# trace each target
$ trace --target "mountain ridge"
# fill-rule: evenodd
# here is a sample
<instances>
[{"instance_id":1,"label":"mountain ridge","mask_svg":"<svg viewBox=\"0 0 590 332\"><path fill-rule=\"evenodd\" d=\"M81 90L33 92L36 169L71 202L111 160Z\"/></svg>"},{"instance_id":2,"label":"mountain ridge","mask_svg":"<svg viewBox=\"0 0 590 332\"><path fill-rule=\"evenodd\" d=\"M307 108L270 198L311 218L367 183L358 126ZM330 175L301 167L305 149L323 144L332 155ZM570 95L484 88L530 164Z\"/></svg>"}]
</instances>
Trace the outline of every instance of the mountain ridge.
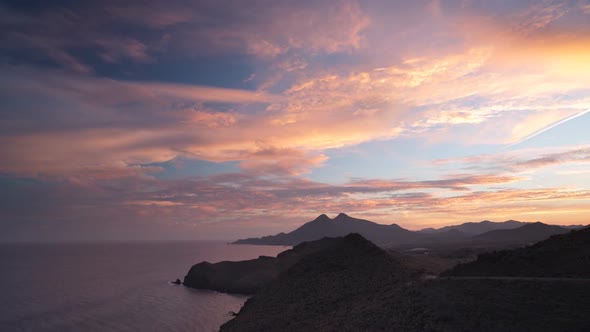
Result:
<instances>
[{"instance_id":1,"label":"mountain ridge","mask_svg":"<svg viewBox=\"0 0 590 332\"><path fill-rule=\"evenodd\" d=\"M325 214L320 215L313 220L305 223L291 232L287 233L282 232L275 235L271 235L254 238L249 238L236 240L231 244L280 245L296 245L302 242L318 240L324 237L340 237L352 233L357 233L374 243L383 246L399 245L456 243L461 242L488 241L496 243L507 242L527 243L542 240L552 235L562 233L570 229L575 229L576 225L566 227L543 224L547 226L545 230L536 232L534 236L528 236L524 231L507 232L533 223L524 222L513 220L509 220L502 222L495 222L487 220L479 222L470 222L457 225L444 226L438 229L430 228L417 231L408 230L394 223L389 225L379 224L368 220L351 217L343 212L332 219ZM508 241L494 239L503 235L507 237ZM484 236L484 234L495 231L503 231L499 233L494 233Z\"/></svg>"},{"instance_id":2,"label":"mountain ridge","mask_svg":"<svg viewBox=\"0 0 590 332\"><path fill-rule=\"evenodd\" d=\"M481 241L494 242L512 242L516 241L535 242L543 240L553 235L566 233L571 230L560 226L546 224L539 222L528 223L516 228L508 229L498 229L474 236L474 239Z\"/></svg>"},{"instance_id":3,"label":"mountain ridge","mask_svg":"<svg viewBox=\"0 0 590 332\"><path fill-rule=\"evenodd\" d=\"M447 231L454 230L452 229L458 230L468 235L474 236L480 234L490 231L500 229L507 229L516 228L528 223L514 220L509 220L502 222L495 222L488 220L484 220L479 222L468 222L456 225L451 225L442 227L437 229L433 228L428 228L416 231L421 233L432 234L441 233Z\"/></svg>"},{"instance_id":4,"label":"mountain ridge","mask_svg":"<svg viewBox=\"0 0 590 332\"><path fill-rule=\"evenodd\" d=\"M293 231L288 233L280 233L276 235L264 236L260 238L252 238L237 240L232 244L255 244L278 245L295 245L302 242L317 240L324 237L336 237L345 236L351 233L357 233L375 243L382 244L386 244L389 242L406 243L419 238L419 235L396 224L385 225L372 222L364 219L354 218L349 216L344 213L340 213L335 218L331 219L324 213L313 220L304 224Z\"/></svg>"}]
</instances>

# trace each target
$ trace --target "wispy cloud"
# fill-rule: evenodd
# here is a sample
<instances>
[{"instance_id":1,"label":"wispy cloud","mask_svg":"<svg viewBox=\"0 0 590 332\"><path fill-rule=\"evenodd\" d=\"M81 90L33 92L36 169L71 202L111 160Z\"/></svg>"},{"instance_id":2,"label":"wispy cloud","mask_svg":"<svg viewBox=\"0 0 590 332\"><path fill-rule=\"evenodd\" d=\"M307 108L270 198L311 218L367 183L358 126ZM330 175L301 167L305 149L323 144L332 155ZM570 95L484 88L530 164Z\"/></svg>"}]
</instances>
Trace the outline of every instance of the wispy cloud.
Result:
<instances>
[{"instance_id":1,"label":"wispy cloud","mask_svg":"<svg viewBox=\"0 0 590 332\"><path fill-rule=\"evenodd\" d=\"M460 165L466 170L487 171L493 171L509 173L516 173L524 171L530 171L543 168L548 166L561 165L590 162L590 148L586 146L579 147L565 147L549 149L526 149L487 155L479 155L462 158L440 159L433 162L437 165L453 164Z\"/></svg>"},{"instance_id":2,"label":"wispy cloud","mask_svg":"<svg viewBox=\"0 0 590 332\"><path fill-rule=\"evenodd\" d=\"M563 152L544 154L540 157L516 163L514 167L521 168L535 168L548 166L552 165L569 163L590 162L590 148L581 148L577 149Z\"/></svg>"}]
</instances>

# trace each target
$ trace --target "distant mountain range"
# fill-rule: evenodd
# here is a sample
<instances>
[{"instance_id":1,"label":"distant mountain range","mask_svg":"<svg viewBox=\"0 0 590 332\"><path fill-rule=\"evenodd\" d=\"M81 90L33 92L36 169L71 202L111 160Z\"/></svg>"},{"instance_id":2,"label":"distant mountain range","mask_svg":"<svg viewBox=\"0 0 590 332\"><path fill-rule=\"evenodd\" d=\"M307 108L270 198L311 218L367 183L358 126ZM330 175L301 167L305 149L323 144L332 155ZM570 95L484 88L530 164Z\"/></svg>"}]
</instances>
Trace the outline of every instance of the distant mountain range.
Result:
<instances>
[{"instance_id":1,"label":"distant mountain range","mask_svg":"<svg viewBox=\"0 0 590 332\"><path fill-rule=\"evenodd\" d=\"M492 242L513 242L517 241L536 242L546 239L553 235L566 233L571 230L560 226L549 225L539 222L527 223L519 227L510 229L500 229L494 230L481 234L475 236L474 239L481 241Z\"/></svg>"},{"instance_id":2,"label":"distant mountain range","mask_svg":"<svg viewBox=\"0 0 590 332\"><path fill-rule=\"evenodd\" d=\"M324 214L309 222L289 233L282 233L272 236L267 236L260 238L253 238L238 240L233 244L250 244L273 245L296 245L302 242L317 240L326 237L340 237L352 233L357 233L375 243L401 242L402 243L411 242L421 238L419 234L405 229L395 224L387 225L378 224L367 220L353 218L341 212L338 216L333 219Z\"/></svg>"},{"instance_id":3,"label":"distant mountain range","mask_svg":"<svg viewBox=\"0 0 590 332\"><path fill-rule=\"evenodd\" d=\"M472 236L484 233L489 231L511 229L517 228L522 226L526 224L525 222L510 220L503 222L494 222L486 220L479 222L470 222L457 225L446 226L438 229L431 228L427 228L417 232L424 234L438 234L454 230L460 231L463 234Z\"/></svg>"},{"instance_id":4,"label":"distant mountain range","mask_svg":"<svg viewBox=\"0 0 590 332\"><path fill-rule=\"evenodd\" d=\"M540 223L528 223L512 220L501 222L492 222L487 220L480 222L471 222L458 225L448 226L437 229L429 228L418 231L411 231L403 228L396 224L386 225L375 223L367 220L354 218L342 213L333 219L324 214L291 232L257 238L250 238L237 240L232 244L277 245L286 245L293 246L303 242L317 240L326 237L340 237L352 233L357 233L374 243L382 246L405 245L419 244L423 245L447 243L473 242L484 243L528 243L545 239L552 235L565 233L571 229L579 228L583 226L557 226Z\"/></svg>"}]
</instances>

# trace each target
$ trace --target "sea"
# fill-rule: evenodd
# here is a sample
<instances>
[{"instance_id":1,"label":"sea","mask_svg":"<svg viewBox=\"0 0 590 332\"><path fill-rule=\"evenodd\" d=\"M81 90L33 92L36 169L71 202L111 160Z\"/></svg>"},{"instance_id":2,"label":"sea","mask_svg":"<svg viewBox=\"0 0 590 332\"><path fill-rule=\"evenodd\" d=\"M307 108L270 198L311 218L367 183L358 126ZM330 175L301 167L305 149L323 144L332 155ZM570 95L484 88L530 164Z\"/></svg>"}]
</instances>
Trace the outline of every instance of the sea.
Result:
<instances>
[{"instance_id":1,"label":"sea","mask_svg":"<svg viewBox=\"0 0 590 332\"><path fill-rule=\"evenodd\" d=\"M203 261L216 262L229 260L233 261L255 258L261 255L274 256L290 248L276 246L230 245L219 242L134 242L130 243L71 243L49 244L0 244L0 331L215 331L231 317L230 311L238 312L246 300L246 296L226 294L174 285L170 281L183 278L193 264Z\"/></svg>"}]
</instances>

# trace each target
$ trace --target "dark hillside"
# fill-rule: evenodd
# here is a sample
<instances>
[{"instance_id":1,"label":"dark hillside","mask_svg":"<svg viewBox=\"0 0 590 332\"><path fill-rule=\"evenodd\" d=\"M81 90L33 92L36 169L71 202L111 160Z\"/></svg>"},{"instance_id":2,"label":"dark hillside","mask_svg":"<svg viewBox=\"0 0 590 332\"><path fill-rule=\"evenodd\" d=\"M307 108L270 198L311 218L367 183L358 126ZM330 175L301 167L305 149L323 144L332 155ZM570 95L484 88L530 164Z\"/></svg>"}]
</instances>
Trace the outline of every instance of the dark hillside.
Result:
<instances>
[{"instance_id":1,"label":"dark hillside","mask_svg":"<svg viewBox=\"0 0 590 332\"><path fill-rule=\"evenodd\" d=\"M235 318L222 326L221 331L496 331L590 331L590 282L582 280L555 280L455 279L451 278L425 279L410 266L420 262L404 263L402 254L389 255L357 234L344 237L335 245L306 256L281 274L279 278L250 299ZM545 270L541 275L550 275L567 266L580 265L587 257L589 228L568 234L555 236L534 246L513 251L520 257L546 256L550 261L557 261L559 257L566 257L567 263L542 265L537 265L537 271ZM588 263L585 267L580 267L575 271L586 271Z\"/></svg>"},{"instance_id":2,"label":"dark hillside","mask_svg":"<svg viewBox=\"0 0 590 332\"><path fill-rule=\"evenodd\" d=\"M221 331L282 331L355 330L359 331L374 329L377 325L388 321L378 318L382 311L377 308L384 302L383 296L393 296L402 290L404 283L411 279L412 272L404 268L398 260L357 234L351 234L341 239L339 244L323 251L307 256L282 274L277 281L247 301L244 307L236 318L222 326Z\"/></svg>"},{"instance_id":3,"label":"dark hillside","mask_svg":"<svg viewBox=\"0 0 590 332\"><path fill-rule=\"evenodd\" d=\"M268 257L262 256L256 259L241 261L226 261L213 264L208 262L203 262L193 265L184 279L183 285L194 288L213 290L232 293L248 294L252 294L268 284L279 276L280 272L290 267L303 257L310 254L335 245L339 239L329 238L325 238L320 240L302 243L289 250L284 251L276 257Z\"/></svg>"},{"instance_id":4,"label":"dark hillside","mask_svg":"<svg viewBox=\"0 0 590 332\"><path fill-rule=\"evenodd\" d=\"M565 234L555 235L546 240L537 243L531 246L508 251L498 251L480 255L475 262L459 265L444 274L451 276L509 276L532 277L585 277L590 278L590 226L579 230L570 231Z\"/></svg>"}]
</instances>

